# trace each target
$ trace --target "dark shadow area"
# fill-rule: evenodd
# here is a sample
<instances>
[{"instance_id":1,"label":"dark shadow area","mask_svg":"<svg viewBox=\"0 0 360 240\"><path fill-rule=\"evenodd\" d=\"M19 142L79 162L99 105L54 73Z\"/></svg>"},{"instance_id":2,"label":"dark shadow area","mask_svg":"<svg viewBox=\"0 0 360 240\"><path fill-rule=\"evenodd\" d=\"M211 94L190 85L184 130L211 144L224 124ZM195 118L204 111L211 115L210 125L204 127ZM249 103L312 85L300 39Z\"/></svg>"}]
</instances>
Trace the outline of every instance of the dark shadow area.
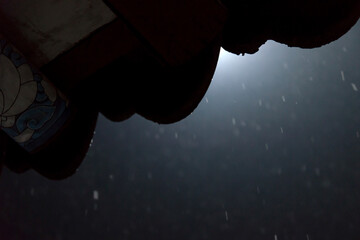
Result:
<instances>
[{"instance_id":1,"label":"dark shadow area","mask_svg":"<svg viewBox=\"0 0 360 240\"><path fill-rule=\"evenodd\" d=\"M156 4L144 1L126 2L107 0L106 4L116 16L115 20L96 30L54 59L39 67L42 72L70 99L73 108L71 121L36 153L27 153L19 147L1 132L2 162L15 172L22 172L33 168L48 178L61 179L73 174L84 158L92 138L98 111L112 121L122 121L136 114L158 123L173 123L185 118L194 111L205 94L210 84L216 67L221 46L233 53L254 53L268 40L274 40L292 47L313 48L327 44L337 39L347 32L358 20L360 13L360 2L355 0L337 1L278 1L269 3L265 1L240 2L231 0L215 1L206 0L188 1L178 4L174 1L160 1ZM38 63L34 49L40 49L37 43L23 41L25 35L18 28L18 22L7 15L7 5L3 5L1 19L4 26L2 30L6 37L32 60Z\"/></svg>"},{"instance_id":2,"label":"dark shadow area","mask_svg":"<svg viewBox=\"0 0 360 240\"><path fill-rule=\"evenodd\" d=\"M127 4L108 0L107 4L111 5L118 18L45 65L38 67L69 99L71 116L63 127L41 148L32 153L27 152L4 132L0 130L0 240L61 240L74 239L139 240L148 239L165 240L272 239L277 240L360 239L360 233L360 98L360 46L359 1L303 1L293 5L281 0L269 4L262 1L240 2L226 0L213 2L196 18L193 14L204 6L204 1L185 1L181 7L171 1L159 2L157 11L146 11L152 5L138 0ZM168 32L161 34L167 24L162 21L167 16L173 25L190 5L189 16ZM257 53L238 56L220 50L221 46L235 53ZM157 28L146 28L151 17L158 23ZM20 35L7 31L10 39L21 40ZM132 9L138 4L144 4L144 8L135 13ZM168 14L159 10L163 5L169 8ZM149 29L160 31L151 35ZM192 19L200 24L190 25ZM168 40L177 35L176 41Z\"/></svg>"}]
</instances>

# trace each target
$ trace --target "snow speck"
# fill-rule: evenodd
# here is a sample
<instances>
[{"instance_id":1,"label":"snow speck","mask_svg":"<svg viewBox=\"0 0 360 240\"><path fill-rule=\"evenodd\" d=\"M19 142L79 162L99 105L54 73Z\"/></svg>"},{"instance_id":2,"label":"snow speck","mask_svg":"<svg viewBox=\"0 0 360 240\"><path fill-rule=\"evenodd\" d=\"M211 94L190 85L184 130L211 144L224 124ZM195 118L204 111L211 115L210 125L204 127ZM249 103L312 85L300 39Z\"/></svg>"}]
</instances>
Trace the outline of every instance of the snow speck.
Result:
<instances>
[{"instance_id":1,"label":"snow speck","mask_svg":"<svg viewBox=\"0 0 360 240\"><path fill-rule=\"evenodd\" d=\"M341 74L342 81L345 81L345 76L343 71L340 72Z\"/></svg>"},{"instance_id":2,"label":"snow speck","mask_svg":"<svg viewBox=\"0 0 360 240\"><path fill-rule=\"evenodd\" d=\"M262 100L260 98L258 101L259 106L261 107L262 105Z\"/></svg>"},{"instance_id":3,"label":"snow speck","mask_svg":"<svg viewBox=\"0 0 360 240\"><path fill-rule=\"evenodd\" d=\"M208 98L206 96L205 99L206 103L208 103Z\"/></svg>"},{"instance_id":4,"label":"snow speck","mask_svg":"<svg viewBox=\"0 0 360 240\"><path fill-rule=\"evenodd\" d=\"M268 150L269 148L268 144L266 142L265 147L265 149Z\"/></svg>"},{"instance_id":5,"label":"snow speck","mask_svg":"<svg viewBox=\"0 0 360 240\"><path fill-rule=\"evenodd\" d=\"M225 218L227 222L228 220L228 213L229 212L225 211Z\"/></svg>"},{"instance_id":6,"label":"snow speck","mask_svg":"<svg viewBox=\"0 0 360 240\"><path fill-rule=\"evenodd\" d=\"M356 85L354 84L356 83L351 83L352 87L354 91L358 91L358 89Z\"/></svg>"},{"instance_id":7,"label":"snow speck","mask_svg":"<svg viewBox=\"0 0 360 240\"><path fill-rule=\"evenodd\" d=\"M234 118L232 118L232 125L234 125L235 127L236 123L236 119Z\"/></svg>"},{"instance_id":8,"label":"snow speck","mask_svg":"<svg viewBox=\"0 0 360 240\"><path fill-rule=\"evenodd\" d=\"M286 101L285 96L282 96L282 101L285 102Z\"/></svg>"},{"instance_id":9,"label":"snow speck","mask_svg":"<svg viewBox=\"0 0 360 240\"><path fill-rule=\"evenodd\" d=\"M99 192L96 190L94 190L93 193L93 198L94 200L98 200L99 198Z\"/></svg>"},{"instance_id":10,"label":"snow speck","mask_svg":"<svg viewBox=\"0 0 360 240\"><path fill-rule=\"evenodd\" d=\"M109 177L110 180L114 180L114 175L110 174Z\"/></svg>"},{"instance_id":11,"label":"snow speck","mask_svg":"<svg viewBox=\"0 0 360 240\"><path fill-rule=\"evenodd\" d=\"M358 130L356 133L356 137L359 138L360 138L360 134Z\"/></svg>"},{"instance_id":12,"label":"snow speck","mask_svg":"<svg viewBox=\"0 0 360 240\"><path fill-rule=\"evenodd\" d=\"M276 234L274 236L274 240L278 240L278 238Z\"/></svg>"},{"instance_id":13,"label":"snow speck","mask_svg":"<svg viewBox=\"0 0 360 240\"><path fill-rule=\"evenodd\" d=\"M178 139L178 133L176 131L174 135L175 139Z\"/></svg>"},{"instance_id":14,"label":"snow speck","mask_svg":"<svg viewBox=\"0 0 360 240\"><path fill-rule=\"evenodd\" d=\"M280 127L280 130L282 134L284 133L283 129L284 128Z\"/></svg>"}]
</instances>

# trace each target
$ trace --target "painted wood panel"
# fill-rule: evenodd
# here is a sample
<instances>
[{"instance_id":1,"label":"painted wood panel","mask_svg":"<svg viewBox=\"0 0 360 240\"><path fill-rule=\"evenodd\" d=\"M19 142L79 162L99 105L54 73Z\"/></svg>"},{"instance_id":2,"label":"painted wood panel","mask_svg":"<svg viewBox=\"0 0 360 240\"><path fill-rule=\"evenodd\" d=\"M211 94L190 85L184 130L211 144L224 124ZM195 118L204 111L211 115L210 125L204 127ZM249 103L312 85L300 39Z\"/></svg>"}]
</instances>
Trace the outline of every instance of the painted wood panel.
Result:
<instances>
[{"instance_id":1,"label":"painted wood panel","mask_svg":"<svg viewBox=\"0 0 360 240\"><path fill-rule=\"evenodd\" d=\"M64 0L60 1L56 0L34 0L30 1L24 0L0 0L0 10L1 30L6 36L8 35L17 47L39 67L47 63L63 52L69 49L75 44L86 37L94 31L115 19L116 15L100 0Z\"/></svg>"}]
</instances>

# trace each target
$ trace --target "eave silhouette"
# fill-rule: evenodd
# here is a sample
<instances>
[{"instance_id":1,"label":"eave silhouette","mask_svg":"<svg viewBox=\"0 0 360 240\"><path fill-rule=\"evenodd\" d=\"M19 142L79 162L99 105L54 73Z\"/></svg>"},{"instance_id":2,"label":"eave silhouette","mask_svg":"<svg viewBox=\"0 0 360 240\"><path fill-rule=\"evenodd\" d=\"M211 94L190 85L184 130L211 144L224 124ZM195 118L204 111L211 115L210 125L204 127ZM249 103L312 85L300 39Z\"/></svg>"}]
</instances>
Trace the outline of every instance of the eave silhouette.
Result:
<instances>
[{"instance_id":1,"label":"eave silhouette","mask_svg":"<svg viewBox=\"0 0 360 240\"><path fill-rule=\"evenodd\" d=\"M32 168L49 179L62 179L72 175L80 165L86 154L95 128L98 112L113 121L122 121L136 114L158 123L168 124L181 120L194 111L208 89L216 67L221 47L235 54L255 54L267 40L273 40L292 47L311 48L320 47L337 39L343 35L358 21L360 14L360 1L356 0L279 1L189 0L176 1L172 0L134 1L106 0L106 4L117 16L115 20L98 29L66 51L49 62L37 66L58 88L68 96L75 107L73 119L56 137L39 151L31 154L27 153L1 131L0 161L13 171L20 173ZM0 17L2 24L2 32L32 63L41 63L36 54L37 46L23 40L23 33L17 29L17 24L3 14Z\"/></svg>"}]
</instances>

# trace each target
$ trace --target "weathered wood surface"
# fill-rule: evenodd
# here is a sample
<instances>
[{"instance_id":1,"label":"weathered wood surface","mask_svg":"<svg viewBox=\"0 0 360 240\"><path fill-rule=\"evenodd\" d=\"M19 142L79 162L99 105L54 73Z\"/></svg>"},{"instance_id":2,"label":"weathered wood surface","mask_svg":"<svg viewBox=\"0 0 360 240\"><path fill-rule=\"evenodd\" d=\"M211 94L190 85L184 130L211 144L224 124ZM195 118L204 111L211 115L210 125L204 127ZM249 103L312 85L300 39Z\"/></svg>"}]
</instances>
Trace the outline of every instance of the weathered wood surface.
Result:
<instances>
[{"instance_id":1,"label":"weathered wood surface","mask_svg":"<svg viewBox=\"0 0 360 240\"><path fill-rule=\"evenodd\" d=\"M117 16L100 0L60 0L34 0L30 1L18 0L0 0L0 8L1 32L7 36L31 61L39 67L47 63L52 60L60 54L70 49L81 40L89 36L92 32L114 20Z\"/></svg>"}]
</instances>

